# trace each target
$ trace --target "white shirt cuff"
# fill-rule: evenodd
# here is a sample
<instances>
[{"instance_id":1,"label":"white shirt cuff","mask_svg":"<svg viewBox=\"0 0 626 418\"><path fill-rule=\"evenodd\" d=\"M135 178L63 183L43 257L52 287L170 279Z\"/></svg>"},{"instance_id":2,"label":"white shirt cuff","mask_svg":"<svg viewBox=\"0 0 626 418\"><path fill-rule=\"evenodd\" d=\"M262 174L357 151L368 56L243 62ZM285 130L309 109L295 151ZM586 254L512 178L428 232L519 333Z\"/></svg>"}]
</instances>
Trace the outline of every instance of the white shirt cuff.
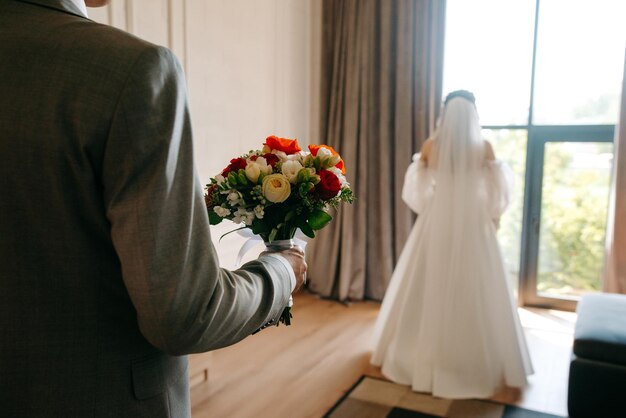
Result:
<instances>
[{"instance_id":1,"label":"white shirt cuff","mask_svg":"<svg viewBox=\"0 0 626 418\"><path fill-rule=\"evenodd\" d=\"M291 285L291 293L295 289L296 283L296 279L295 274L291 265L286 258L278 254L274 253L267 253L258 258L270 257L275 259L281 262L285 267L288 272Z\"/></svg>"}]
</instances>

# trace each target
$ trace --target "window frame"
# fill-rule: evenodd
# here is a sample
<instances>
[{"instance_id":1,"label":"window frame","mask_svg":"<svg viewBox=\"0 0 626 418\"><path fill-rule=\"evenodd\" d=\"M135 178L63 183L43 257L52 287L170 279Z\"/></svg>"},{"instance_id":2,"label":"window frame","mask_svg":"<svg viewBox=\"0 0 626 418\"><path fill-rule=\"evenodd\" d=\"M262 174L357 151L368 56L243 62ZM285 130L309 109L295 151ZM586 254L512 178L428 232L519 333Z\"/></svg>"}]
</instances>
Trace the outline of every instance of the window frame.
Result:
<instances>
[{"instance_id":1,"label":"window frame","mask_svg":"<svg viewBox=\"0 0 626 418\"><path fill-rule=\"evenodd\" d=\"M573 311L576 309L578 298L563 296L542 296L537 290L539 264L539 243L540 237L545 145L551 142L613 142L615 125L542 125L529 127L526 163L524 201L522 227L521 248L519 272L519 305L524 306L530 306Z\"/></svg>"},{"instance_id":2,"label":"window frame","mask_svg":"<svg viewBox=\"0 0 626 418\"><path fill-rule=\"evenodd\" d=\"M524 176L525 180L520 249L518 287L518 305L523 306L539 307L572 311L576 310L578 298L562 296L543 296L537 290L539 248L543 176L545 145L549 142L610 142L614 140L615 125L534 125L533 121L534 117L535 86L537 51L538 33L541 4L541 0L536 0L532 49L532 56L528 118L528 123L524 125L483 125L482 130L525 130L527 135L526 164Z\"/></svg>"}]
</instances>

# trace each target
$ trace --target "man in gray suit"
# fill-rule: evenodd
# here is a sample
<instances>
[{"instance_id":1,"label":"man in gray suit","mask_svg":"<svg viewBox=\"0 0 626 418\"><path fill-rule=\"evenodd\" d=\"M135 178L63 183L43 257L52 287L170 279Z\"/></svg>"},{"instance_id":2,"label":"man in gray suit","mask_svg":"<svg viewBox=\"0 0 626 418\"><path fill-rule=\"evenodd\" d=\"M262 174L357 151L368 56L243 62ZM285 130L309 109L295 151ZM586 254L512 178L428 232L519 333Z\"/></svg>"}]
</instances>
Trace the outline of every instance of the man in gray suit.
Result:
<instances>
[{"instance_id":1,"label":"man in gray suit","mask_svg":"<svg viewBox=\"0 0 626 418\"><path fill-rule=\"evenodd\" d=\"M189 417L190 413L186 354L230 345L278 319L293 290L302 284L306 268L302 253L294 250L264 255L235 271L221 269L210 235L202 188L194 166L191 133L183 74L172 52L86 18L83 0L0 0L0 417ZM87 0L87 5L105 4L106 0Z\"/></svg>"}]
</instances>

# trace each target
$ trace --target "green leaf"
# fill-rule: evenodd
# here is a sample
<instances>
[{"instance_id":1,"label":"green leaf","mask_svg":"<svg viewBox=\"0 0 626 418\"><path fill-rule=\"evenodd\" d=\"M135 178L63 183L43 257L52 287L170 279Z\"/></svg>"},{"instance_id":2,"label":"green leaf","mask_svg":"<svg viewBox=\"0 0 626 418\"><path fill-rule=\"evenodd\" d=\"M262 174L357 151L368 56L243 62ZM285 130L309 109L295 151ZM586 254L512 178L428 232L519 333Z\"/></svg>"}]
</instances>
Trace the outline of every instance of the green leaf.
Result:
<instances>
[{"instance_id":1,"label":"green leaf","mask_svg":"<svg viewBox=\"0 0 626 418\"><path fill-rule=\"evenodd\" d=\"M302 218L298 218L297 223L297 224L300 229L306 236L310 238L314 238L315 237L315 233L307 221L307 220L301 217Z\"/></svg>"},{"instance_id":2,"label":"green leaf","mask_svg":"<svg viewBox=\"0 0 626 418\"><path fill-rule=\"evenodd\" d=\"M211 209L208 212L208 214L210 225L216 225L220 223L224 219L218 215Z\"/></svg>"},{"instance_id":3,"label":"green leaf","mask_svg":"<svg viewBox=\"0 0 626 418\"><path fill-rule=\"evenodd\" d=\"M228 179L229 183L233 186L237 185L238 181L237 176L234 172L230 172L228 175Z\"/></svg>"},{"instance_id":4,"label":"green leaf","mask_svg":"<svg viewBox=\"0 0 626 418\"><path fill-rule=\"evenodd\" d=\"M242 226L242 227L229 231L225 233L219 238L218 242L221 242L222 238L226 237L225 236L237 231L247 228L247 226Z\"/></svg>"},{"instance_id":5,"label":"green leaf","mask_svg":"<svg viewBox=\"0 0 626 418\"><path fill-rule=\"evenodd\" d=\"M332 216L322 210L317 209L312 212L308 219L308 223L313 230L318 230L324 227L332 220Z\"/></svg>"},{"instance_id":6,"label":"green leaf","mask_svg":"<svg viewBox=\"0 0 626 418\"><path fill-rule=\"evenodd\" d=\"M296 215L296 214L295 210L290 210L286 215L284 220L287 222L291 221Z\"/></svg>"},{"instance_id":7,"label":"green leaf","mask_svg":"<svg viewBox=\"0 0 626 418\"><path fill-rule=\"evenodd\" d=\"M274 241L278 232L278 230L277 228L273 228L270 233L268 237L268 241L270 242Z\"/></svg>"},{"instance_id":8,"label":"green leaf","mask_svg":"<svg viewBox=\"0 0 626 418\"><path fill-rule=\"evenodd\" d=\"M251 226L252 232L256 235L267 235L270 231L270 229L268 225L264 220L256 219L254 219Z\"/></svg>"}]
</instances>

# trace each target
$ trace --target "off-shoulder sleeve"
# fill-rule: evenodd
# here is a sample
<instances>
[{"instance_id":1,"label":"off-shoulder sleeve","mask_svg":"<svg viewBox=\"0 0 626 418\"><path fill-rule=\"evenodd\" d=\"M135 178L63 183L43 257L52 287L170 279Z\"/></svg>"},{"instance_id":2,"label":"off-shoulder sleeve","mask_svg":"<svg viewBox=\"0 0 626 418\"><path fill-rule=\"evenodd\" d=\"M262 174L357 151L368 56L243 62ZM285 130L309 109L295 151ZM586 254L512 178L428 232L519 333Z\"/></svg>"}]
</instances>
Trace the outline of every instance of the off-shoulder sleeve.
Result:
<instances>
[{"instance_id":1,"label":"off-shoulder sleeve","mask_svg":"<svg viewBox=\"0 0 626 418\"><path fill-rule=\"evenodd\" d=\"M491 218L497 223L501 216L510 204L511 197L514 181L514 175L510 167L499 159L494 161L488 161L485 166L486 180L486 185L488 200L488 210Z\"/></svg>"},{"instance_id":2,"label":"off-shoulder sleeve","mask_svg":"<svg viewBox=\"0 0 626 418\"><path fill-rule=\"evenodd\" d=\"M402 198L412 211L419 214L423 212L428 202L431 200L434 189L434 180L431 171L427 167L424 161L420 160L420 154L413 154L413 160L407 169L405 176L402 192Z\"/></svg>"}]
</instances>

